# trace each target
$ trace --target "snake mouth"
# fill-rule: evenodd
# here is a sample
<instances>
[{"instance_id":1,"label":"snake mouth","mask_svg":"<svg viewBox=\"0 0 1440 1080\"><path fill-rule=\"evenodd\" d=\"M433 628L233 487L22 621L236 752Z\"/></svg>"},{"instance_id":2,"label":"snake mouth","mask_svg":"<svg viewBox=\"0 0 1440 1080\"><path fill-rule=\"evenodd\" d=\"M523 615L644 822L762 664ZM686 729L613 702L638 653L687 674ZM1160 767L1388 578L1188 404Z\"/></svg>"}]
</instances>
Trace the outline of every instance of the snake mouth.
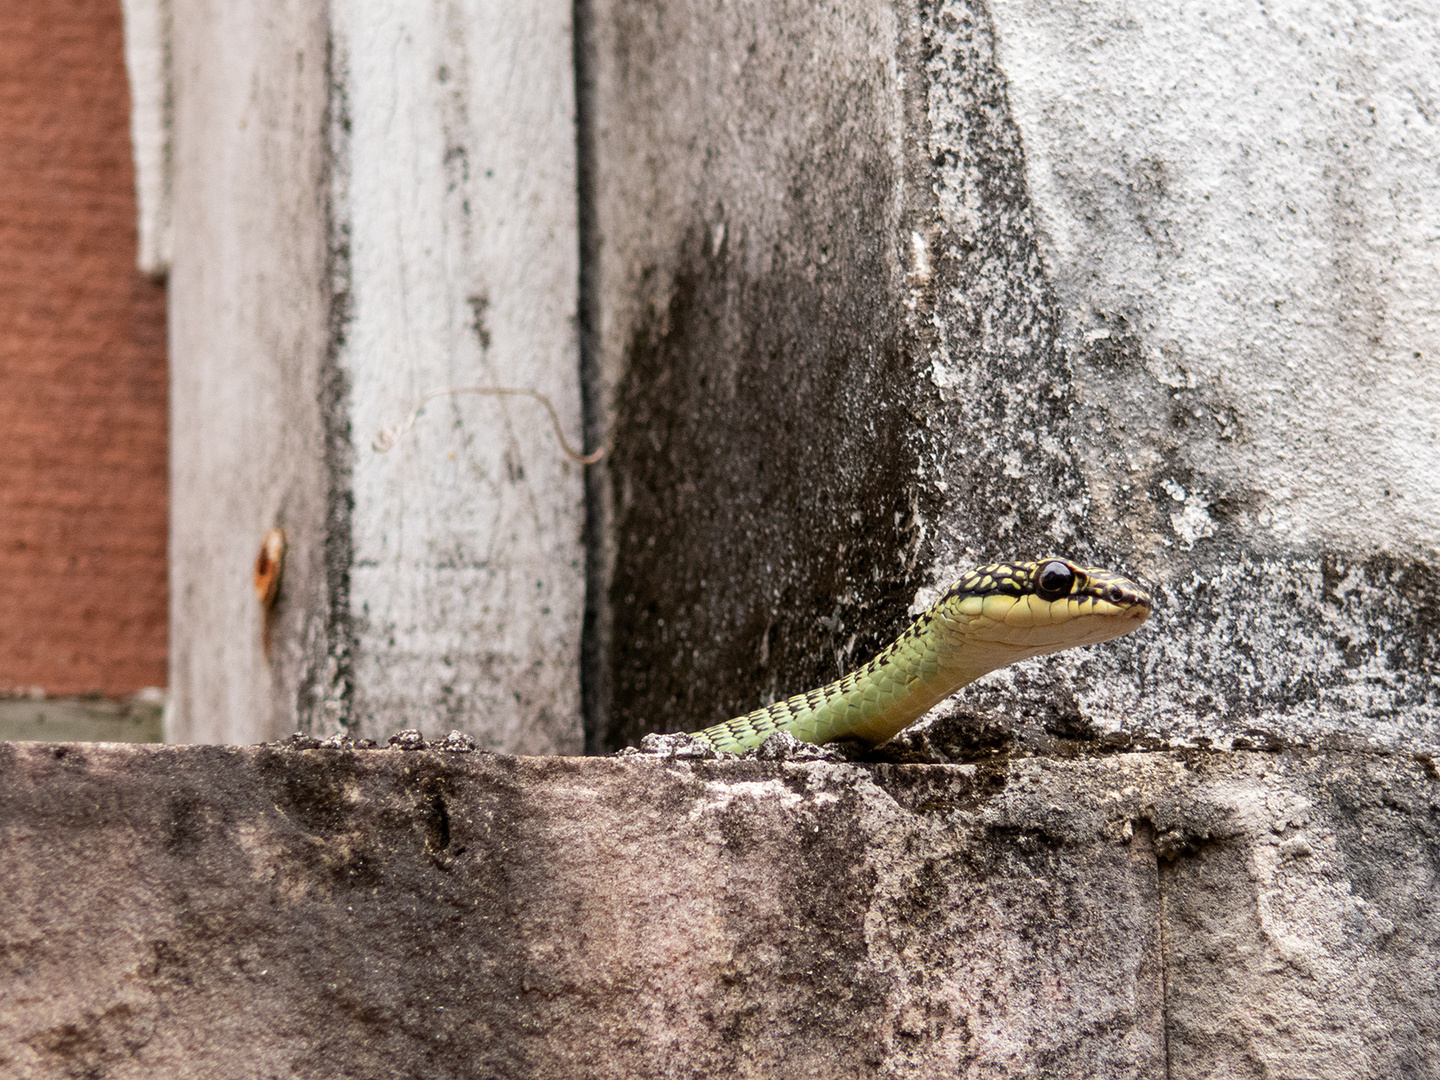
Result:
<instances>
[{"instance_id":1,"label":"snake mouth","mask_svg":"<svg viewBox=\"0 0 1440 1080\"><path fill-rule=\"evenodd\" d=\"M1117 597L1112 586L1109 595L1102 598L1091 598L1088 606L1082 605L1080 610L1072 610L1069 622L1071 630L1090 644L1106 641L1131 633L1148 620L1152 610L1149 597L1138 591L1127 590Z\"/></svg>"}]
</instances>

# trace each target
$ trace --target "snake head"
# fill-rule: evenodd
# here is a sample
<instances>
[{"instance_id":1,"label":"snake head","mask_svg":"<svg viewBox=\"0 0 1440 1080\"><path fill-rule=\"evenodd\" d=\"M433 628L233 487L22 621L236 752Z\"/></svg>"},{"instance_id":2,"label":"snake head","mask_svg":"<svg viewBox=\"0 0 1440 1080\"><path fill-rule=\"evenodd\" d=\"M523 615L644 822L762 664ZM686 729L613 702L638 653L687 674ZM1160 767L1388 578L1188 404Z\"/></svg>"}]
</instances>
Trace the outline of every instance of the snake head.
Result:
<instances>
[{"instance_id":1,"label":"snake head","mask_svg":"<svg viewBox=\"0 0 1440 1080\"><path fill-rule=\"evenodd\" d=\"M1152 608L1149 590L1131 578L1109 570L1084 566L1058 556L1035 561L991 564L969 572L954 583L936 606L936 614L948 623L959 644L973 646L980 644L1009 656L1003 663L1073 647L1104 642L1135 630L1148 618Z\"/></svg>"}]
</instances>

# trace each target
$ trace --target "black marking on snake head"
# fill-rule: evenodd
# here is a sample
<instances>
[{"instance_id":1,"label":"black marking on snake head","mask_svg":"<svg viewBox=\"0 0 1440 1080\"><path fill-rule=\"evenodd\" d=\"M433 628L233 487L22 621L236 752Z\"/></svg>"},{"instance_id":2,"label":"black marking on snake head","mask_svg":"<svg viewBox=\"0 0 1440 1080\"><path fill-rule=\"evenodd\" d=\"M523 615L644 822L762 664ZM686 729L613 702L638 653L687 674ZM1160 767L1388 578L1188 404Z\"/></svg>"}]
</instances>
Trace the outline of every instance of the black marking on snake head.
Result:
<instances>
[{"instance_id":1,"label":"black marking on snake head","mask_svg":"<svg viewBox=\"0 0 1440 1080\"><path fill-rule=\"evenodd\" d=\"M1120 576L1107 573L1098 573L1091 577L1079 576L1074 592L1106 601L1117 606L1132 606L1142 604L1148 608L1151 603L1150 593L1143 585Z\"/></svg>"},{"instance_id":2,"label":"black marking on snake head","mask_svg":"<svg viewBox=\"0 0 1440 1080\"><path fill-rule=\"evenodd\" d=\"M1019 597L1033 590L1034 564L997 563L978 568L963 575L943 595L940 602L971 596L1005 595Z\"/></svg>"}]
</instances>

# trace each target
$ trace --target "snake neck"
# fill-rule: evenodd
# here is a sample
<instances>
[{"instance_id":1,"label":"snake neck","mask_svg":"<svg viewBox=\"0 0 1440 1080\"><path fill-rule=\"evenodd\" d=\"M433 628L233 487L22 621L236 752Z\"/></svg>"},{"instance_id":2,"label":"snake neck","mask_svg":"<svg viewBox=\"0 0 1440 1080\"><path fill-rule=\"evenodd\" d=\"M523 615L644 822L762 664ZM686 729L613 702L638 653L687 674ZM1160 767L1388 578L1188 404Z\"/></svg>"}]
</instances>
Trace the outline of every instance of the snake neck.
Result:
<instances>
[{"instance_id":1,"label":"snake neck","mask_svg":"<svg viewBox=\"0 0 1440 1080\"><path fill-rule=\"evenodd\" d=\"M783 731L811 744L853 738L874 744L887 741L951 693L991 671L1023 659L1106 641L1131 632L1146 621L1152 608L1149 590L1124 575L1054 557L1038 561L990 564L964 574L894 642L863 667L821 688L798 695L696 733L719 750L741 752L759 745L771 733Z\"/></svg>"},{"instance_id":2,"label":"snake neck","mask_svg":"<svg viewBox=\"0 0 1440 1080\"><path fill-rule=\"evenodd\" d=\"M988 661L982 651L961 642L959 633L944 620L927 612L869 663L824 686L789 698L698 732L718 750L741 753L758 745L771 734L783 730L803 742L818 743L854 738L876 746L891 738L950 694L999 665Z\"/></svg>"}]
</instances>

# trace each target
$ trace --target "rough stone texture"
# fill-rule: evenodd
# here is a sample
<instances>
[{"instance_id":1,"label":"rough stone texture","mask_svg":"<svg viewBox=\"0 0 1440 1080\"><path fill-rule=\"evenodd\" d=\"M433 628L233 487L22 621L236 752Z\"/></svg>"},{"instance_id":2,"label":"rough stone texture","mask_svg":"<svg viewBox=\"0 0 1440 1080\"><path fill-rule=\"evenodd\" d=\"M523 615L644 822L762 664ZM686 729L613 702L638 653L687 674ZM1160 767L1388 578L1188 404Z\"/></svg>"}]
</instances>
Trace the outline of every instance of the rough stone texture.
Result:
<instances>
[{"instance_id":1,"label":"rough stone texture","mask_svg":"<svg viewBox=\"0 0 1440 1080\"><path fill-rule=\"evenodd\" d=\"M1427 6L1220 6L1138 11L1122 5L970 2L709 5L592 0L585 23L594 269L591 309L595 426L613 433L617 451L593 501L606 543L594 608L597 745L617 747L648 728L696 727L833 676L874 649L963 568L991 558L1059 552L1132 570L1156 586L1160 610L1146 631L1100 649L1033 662L965 691L951 740L987 724L1022 742L1076 734L1153 744L1437 746L1440 684L1440 512L1434 493L1440 408L1431 379L1440 284L1430 247L1437 233L1434 18Z\"/></svg>"},{"instance_id":2,"label":"rough stone texture","mask_svg":"<svg viewBox=\"0 0 1440 1080\"><path fill-rule=\"evenodd\" d=\"M449 386L510 385L547 393L573 440L579 429L573 110L568 5L282 3L229 5L174 2L174 262L171 276L174 350L173 714L167 736L174 741L247 742L295 728L378 735L377 723L469 731L490 748L541 753L579 750L579 642L583 600L580 470L563 457L542 407L532 400L456 397L435 400L388 453L373 447L380 430L400 427L425 393ZM251 568L267 530L285 528L290 546L278 604L266 617L251 589Z\"/></svg>"},{"instance_id":3,"label":"rough stone texture","mask_svg":"<svg viewBox=\"0 0 1440 1080\"><path fill-rule=\"evenodd\" d=\"M972 767L502 757L433 752L0 744L0 1072L19 1078L74 1076L216 1076L627 1076L1307 1077L1316 1080L1431 1075L1440 1063L1440 771L1405 755L1169 752L1068 760L1021 758Z\"/></svg>"},{"instance_id":4,"label":"rough stone texture","mask_svg":"<svg viewBox=\"0 0 1440 1080\"><path fill-rule=\"evenodd\" d=\"M4 467L0 500L0 692L121 695L164 685L166 637L166 401L165 290L135 271L135 208L119 6L112 0L9 0L0 7L0 399Z\"/></svg>"},{"instance_id":5,"label":"rough stone texture","mask_svg":"<svg viewBox=\"0 0 1440 1080\"><path fill-rule=\"evenodd\" d=\"M993 5L994 56L1023 145L1036 242L1053 292L1060 348L1073 362L1073 441L1090 504L1082 535L1161 584L1166 612L1152 640L1125 643L1110 664L1076 687L1081 712L1102 729L1120 726L1187 740L1377 741L1402 747L1440 743L1440 622L1440 507L1433 478L1440 473L1440 398L1432 375L1440 348L1440 271L1432 251L1440 226L1437 30L1433 4L1219 4L1166 12L1105 3L1070 7L1006 2ZM1128 669L1121 693L1096 687Z\"/></svg>"}]
</instances>

